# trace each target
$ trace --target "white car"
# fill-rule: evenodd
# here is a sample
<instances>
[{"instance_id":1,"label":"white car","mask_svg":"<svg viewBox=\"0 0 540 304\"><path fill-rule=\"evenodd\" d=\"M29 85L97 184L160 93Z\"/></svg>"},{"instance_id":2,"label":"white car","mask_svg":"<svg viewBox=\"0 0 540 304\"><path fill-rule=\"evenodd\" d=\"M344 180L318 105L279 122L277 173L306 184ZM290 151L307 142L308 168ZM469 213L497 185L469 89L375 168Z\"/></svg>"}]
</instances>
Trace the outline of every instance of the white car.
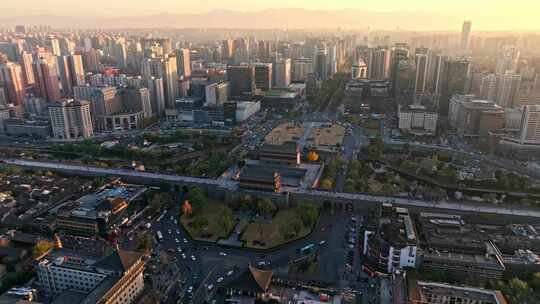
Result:
<instances>
[{"instance_id":1,"label":"white car","mask_svg":"<svg viewBox=\"0 0 540 304\"><path fill-rule=\"evenodd\" d=\"M227 276L231 276L234 272L235 271L231 270L226 273Z\"/></svg>"},{"instance_id":2,"label":"white car","mask_svg":"<svg viewBox=\"0 0 540 304\"><path fill-rule=\"evenodd\" d=\"M210 290L212 290L214 286L215 285L209 284L211 285L208 285L207 289Z\"/></svg>"},{"instance_id":3,"label":"white car","mask_svg":"<svg viewBox=\"0 0 540 304\"><path fill-rule=\"evenodd\" d=\"M219 252L219 255L222 256L226 256L228 255L224 252Z\"/></svg>"},{"instance_id":4,"label":"white car","mask_svg":"<svg viewBox=\"0 0 540 304\"><path fill-rule=\"evenodd\" d=\"M182 253L181 256L184 260L185 259L187 258L186 254Z\"/></svg>"},{"instance_id":5,"label":"white car","mask_svg":"<svg viewBox=\"0 0 540 304\"><path fill-rule=\"evenodd\" d=\"M180 243L179 239L176 238L175 241L176 243Z\"/></svg>"},{"instance_id":6,"label":"white car","mask_svg":"<svg viewBox=\"0 0 540 304\"><path fill-rule=\"evenodd\" d=\"M192 261L196 261L196 257L193 255L192 254L191 259Z\"/></svg>"},{"instance_id":7,"label":"white car","mask_svg":"<svg viewBox=\"0 0 540 304\"><path fill-rule=\"evenodd\" d=\"M176 234L180 234L180 233L179 229L176 229Z\"/></svg>"},{"instance_id":8,"label":"white car","mask_svg":"<svg viewBox=\"0 0 540 304\"><path fill-rule=\"evenodd\" d=\"M168 229L168 234L172 234L172 233L171 229Z\"/></svg>"},{"instance_id":9,"label":"white car","mask_svg":"<svg viewBox=\"0 0 540 304\"><path fill-rule=\"evenodd\" d=\"M187 291L188 293L192 293L193 291L193 286L189 286L191 287L188 287Z\"/></svg>"},{"instance_id":10,"label":"white car","mask_svg":"<svg viewBox=\"0 0 540 304\"><path fill-rule=\"evenodd\" d=\"M185 237L183 240L183 243L188 243L188 241Z\"/></svg>"},{"instance_id":11,"label":"white car","mask_svg":"<svg viewBox=\"0 0 540 304\"><path fill-rule=\"evenodd\" d=\"M223 277L219 277L217 280L217 283L221 283L224 279Z\"/></svg>"}]
</instances>

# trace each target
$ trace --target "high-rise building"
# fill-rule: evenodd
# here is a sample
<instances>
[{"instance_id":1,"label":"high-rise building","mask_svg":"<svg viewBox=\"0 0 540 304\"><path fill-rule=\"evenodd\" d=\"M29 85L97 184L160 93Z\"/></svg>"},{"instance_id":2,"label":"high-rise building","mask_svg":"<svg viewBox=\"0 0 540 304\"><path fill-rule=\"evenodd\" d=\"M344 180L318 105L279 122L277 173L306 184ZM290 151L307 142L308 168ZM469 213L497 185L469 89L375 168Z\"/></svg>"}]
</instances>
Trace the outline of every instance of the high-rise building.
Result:
<instances>
[{"instance_id":1,"label":"high-rise building","mask_svg":"<svg viewBox=\"0 0 540 304\"><path fill-rule=\"evenodd\" d=\"M106 130L104 116L115 114L121 112L123 108L121 97L118 93L116 87L108 86L103 87L83 86L78 86L73 88L74 90L74 95L76 100L86 100L91 102L91 107L90 108L94 124L94 129L101 131Z\"/></svg>"},{"instance_id":2,"label":"high-rise building","mask_svg":"<svg viewBox=\"0 0 540 304\"><path fill-rule=\"evenodd\" d=\"M446 117L448 115L449 101L451 97L455 94L464 94L467 81L470 70L470 62L466 60L449 60L444 63L444 71L442 79L441 92L441 96L439 110L441 115Z\"/></svg>"},{"instance_id":3,"label":"high-rise building","mask_svg":"<svg viewBox=\"0 0 540 304\"><path fill-rule=\"evenodd\" d=\"M123 105L123 111L132 112L143 112L145 118L149 118L152 117L152 110L149 89L145 88L127 88L122 91Z\"/></svg>"},{"instance_id":4,"label":"high-rise building","mask_svg":"<svg viewBox=\"0 0 540 304\"><path fill-rule=\"evenodd\" d=\"M54 138L59 139L89 138L93 136L93 125L90 110L90 104L88 101L84 101L66 100L68 101L55 102L51 103L48 108L51 122L51 126Z\"/></svg>"},{"instance_id":5,"label":"high-rise building","mask_svg":"<svg viewBox=\"0 0 540 304\"><path fill-rule=\"evenodd\" d=\"M419 53L417 53L415 62L416 66L416 70L415 91L417 93L424 93L426 90L427 78L428 72L429 58L427 54Z\"/></svg>"},{"instance_id":6,"label":"high-rise building","mask_svg":"<svg viewBox=\"0 0 540 304\"><path fill-rule=\"evenodd\" d=\"M22 106L24 100L25 94L23 74L21 66L19 64L8 62L0 65L0 82L4 83L5 91L7 98L8 102L13 104L17 106Z\"/></svg>"},{"instance_id":7,"label":"high-rise building","mask_svg":"<svg viewBox=\"0 0 540 304\"><path fill-rule=\"evenodd\" d=\"M272 87L273 64L271 63L256 63L254 64L255 74L255 84L257 89L264 91L270 90Z\"/></svg>"},{"instance_id":8,"label":"high-rise building","mask_svg":"<svg viewBox=\"0 0 540 304\"><path fill-rule=\"evenodd\" d=\"M145 87L148 88L150 99L151 104L152 114L158 117L162 117L165 112L165 94L163 82L162 78L149 77L151 78L145 80Z\"/></svg>"},{"instance_id":9,"label":"high-rise building","mask_svg":"<svg viewBox=\"0 0 540 304\"><path fill-rule=\"evenodd\" d=\"M33 58L32 54L25 52L24 51L21 55L21 65L23 72L25 83L28 86L34 86L35 84L34 76L32 67L33 59Z\"/></svg>"},{"instance_id":10,"label":"high-rise building","mask_svg":"<svg viewBox=\"0 0 540 304\"><path fill-rule=\"evenodd\" d=\"M125 43L121 41L120 41L113 43L111 47L111 54L115 61L119 68L126 68L127 66L127 52Z\"/></svg>"},{"instance_id":11,"label":"high-rise building","mask_svg":"<svg viewBox=\"0 0 540 304\"><path fill-rule=\"evenodd\" d=\"M371 49L369 55L368 68L369 78L373 80L381 80L386 79L390 77L390 50L382 48L380 49Z\"/></svg>"},{"instance_id":12,"label":"high-rise building","mask_svg":"<svg viewBox=\"0 0 540 304\"><path fill-rule=\"evenodd\" d=\"M143 78L148 79L152 77L163 79L163 83L165 96L165 108L175 108L175 101L179 94L178 89L177 58L174 56L166 57L164 58L150 58L143 61L142 68L142 74Z\"/></svg>"},{"instance_id":13,"label":"high-rise building","mask_svg":"<svg viewBox=\"0 0 540 304\"><path fill-rule=\"evenodd\" d=\"M500 76L500 81L497 87L497 95L495 101L498 105L504 108L511 108L519 105L519 91L521 79L521 75L512 73L510 71Z\"/></svg>"},{"instance_id":14,"label":"high-rise building","mask_svg":"<svg viewBox=\"0 0 540 304\"><path fill-rule=\"evenodd\" d=\"M190 50L186 49L181 49L176 51L177 61L177 72L179 77L188 78L191 76L191 67Z\"/></svg>"},{"instance_id":15,"label":"high-rise building","mask_svg":"<svg viewBox=\"0 0 540 304\"><path fill-rule=\"evenodd\" d=\"M56 101L60 101L61 96L60 91L60 82L58 78L59 74L57 68L57 63L48 59L42 58L34 62L33 65L34 78L36 82L36 86L35 87L37 95L46 98L49 102Z\"/></svg>"},{"instance_id":16,"label":"high-rise building","mask_svg":"<svg viewBox=\"0 0 540 304\"><path fill-rule=\"evenodd\" d=\"M280 88L288 88L291 82L291 61L290 57L285 59L281 59L276 61L274 71L275 87Z\"/></svg>"},{"instance_id":17,"label":"high-rise building","mask_svg":"<svg viewBox=\"0 0 540 304\"><path fill-rule=\"evenodd\" d=\"M441 94L442 92L443 83L445 79L445 73L446 63L448 59L445 55L438 54L434 57L434 61L432 62L433 70L433 76L432 87L431 89L433 93L437 94Z\"/></svg>"},{"instance_id":18,"label":"high-rise building","mask_svg":"<svg viewBox=\"0 0 540 304\"><path fill-rule=\"evenodd\" d=\"M471 21L464 21L463 23L461 35L461 48L463 51L467 51L469 50L470 38L472 24Z\"/></svg>"},{"instance_id":19,"label":"high-rise building","mask_svg":"<svg viewBox=\"0 0 540 304\"><path fill-rule=\"evenodd\" d=\"M49 52L53 54L55 56L60 56L61 54L60 45L58 39L54 38L50 38L46 40L46 46Z\"/></svg>"},{"instance_id":20,"label":"high-rise building","mask_svg":"<svg viewBox=\"0 0 540 304\"><path fill-rule=\"evenodd\" d=\"M363 60L363 59L360 58L352 65L351 70L351 74L353 79L363 79L367 78L367 66Z\"/></svg>"},{"instance_id":21,"label":"high-rise building","mask_svg":"<svg viewBox=\"0 0 540 304\"><path fill-rule=\"evenodd\" d=\"M99 51L95 49L89 49L89 50L82 52L82 55L84 67L85 71L94 72L99 72L102 70Z\"/></svg>"},{"instance_id":22,"label":"high-rise building","mask_svg":"<svg viewBox=\"0 0 540 304\"><path fill-rule=\"evenodd\" d=\"M229 39L225 40L224 39L221 46L221 50L222 60L225 62L231 62L231 61L234 57L234 53L233 40Z\"/></svg>"},{"instance_id":23,"label":"high-rise building","mask_svg":"<svg viewBox=\"0 0 540 304\"><path fill-rule=\"evenodd\" d=\"M57 56L59 74L62 87L62 91L65 96L71 96L73 93L73 86L83 86L85 83L85 75L81 55L70 55L66 56Z\"/></svg>"},{"instance_id":24,"label":"high-rise building","mask_svg":"<svg viewBox=\"0 0 540 304\"><path fill-rule=\"evenodd\" d=\"M242 65L244 66L229 66L227 69L227 78L229 82L230 88L230 93L232 98L243 96L251 96L256 88L255 83L255 66Z\"/></svg>"},{"instance_id":25,"label":"high-rise building","mask_svg":"<svg viewBox=\"0 0 540 304\"><path fill-rule=\"evenodd\" d=\"M527 105L523 107L523 112L521 122L521 126L519 136L519 144L535 144L540 145L540 105Z\"/></svg>"},{"instance_id":26,"label":"high-rise building","mask_svg":"<svg viewBox=\"0 0 540 304\"><path fill-rule=\"evenodd\" d=\"M292 81L297 82L303 82L307 81L307 75L313 73L313 60L309 58L301 57L296 59L295 58L292 71L293 75L292 77Z\"/></svg>"},{"instance_id":27,"label":"high-rise building","mask_svg":"<svg viewBox=\"0 0 540 304\"><path fill-rule=\"evenodd\" d=\"M326 49L322 49L317 52L315 62L315 69L314 73L317 80L323 81L327 80L329 76L327 60L327 54Z\"/></svg>"}]
</instances>

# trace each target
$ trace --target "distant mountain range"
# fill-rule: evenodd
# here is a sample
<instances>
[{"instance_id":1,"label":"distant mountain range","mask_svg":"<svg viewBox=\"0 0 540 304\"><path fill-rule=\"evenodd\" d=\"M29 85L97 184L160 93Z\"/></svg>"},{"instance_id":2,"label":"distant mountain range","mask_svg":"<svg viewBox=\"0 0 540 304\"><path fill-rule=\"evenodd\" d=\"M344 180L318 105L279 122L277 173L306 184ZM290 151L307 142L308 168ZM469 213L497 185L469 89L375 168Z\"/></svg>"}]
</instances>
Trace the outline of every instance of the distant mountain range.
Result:
<instances>
[{"instance_id":1,"label":"distant mountain range","mask_svg":"<svg viewBox=\"0 0 540 304\"><path fill-rule=\"evenodd\" d=\"M17 24L36 25L50 25L54 27L67 28L159 28L167 27L176 28L222 28L255 29L351 29L394 30L398 25L401 29L412 30L459 30L463 18L449 14L414 11L376 12L351 9L345 10L274 9L253 12L244 12L225 10L216 10L205 13L177 14L170 13L142 16L99 18L80 16L59 16L49 15L15 16L0 18L0 27L11 27Z\"/></svg>"}]
</instances>

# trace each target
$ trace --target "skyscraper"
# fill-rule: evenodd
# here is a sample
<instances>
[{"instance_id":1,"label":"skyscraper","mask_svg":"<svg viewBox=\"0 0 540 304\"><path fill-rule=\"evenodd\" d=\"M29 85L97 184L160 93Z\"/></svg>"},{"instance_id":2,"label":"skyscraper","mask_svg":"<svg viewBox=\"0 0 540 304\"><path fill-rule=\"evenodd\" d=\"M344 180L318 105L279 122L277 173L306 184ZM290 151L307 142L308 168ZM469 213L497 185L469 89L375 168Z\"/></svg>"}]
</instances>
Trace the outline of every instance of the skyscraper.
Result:
<instances>
[{"instance_id":1,"label":"skyscraper","mask_svg":"<svg viewBox=\"0 0 540 304\"><path fill-rule=\"evenodd\" d=\"M466 60L447 60L444 64L444 71L442 79L441 88L441 96L439 109L441 116L448 116L448 111L449 101L453 94L464 94L467 80L470 70L470 62Z\"/></svg>"},{"instance_id":2,"label":"skyscraper","mask_svg":"<svg viewBox=\"0 0 540 304\"><path fill-rule=\"evenodd\" d=\"M21 66L15 63L10 62L0 65L0 81L4 83L5 91L7 98L8 102L12 103L17 106L22 106L24 101L25 94L24 85L23 74Z\"/></svg>"},{"instance_id":3,"label":"skyscraper","mask_svg":"<svg viewBox=\"0 0 540 304\"><path fill-rule=\"evenodd\" d=\"M416 66L415 92L418 93L423 93L426 91L426 87L428 70L428 62L429 58L427 54L416 54L416 58L415 62Z\"/></svg>"},{"instance_id":4,"label":"skyscraper","mask_svg":"<svg viewBox=\"0 0 540 304\"><path fill-rule=\"evenodd\" d=\"M159 117L163 116L165 109L165 94L163 82L163 79L161 78L150 77L144 81L146 82L145 87L148 88L150 100L151 105L152 115Z\"/></svg>"},{"instance_id":5,"label":"skyscraper","mask_svg":"<svg viewBox=\"0 0 540 304\"><path fill-rule=\"evenodd\" d=\"M390 74L389 75L390 69L390 51L384 48L378 49L371 49L369 55L368 70L369 78L375 80L381 80L389 78Z\"/></svg>"},{"instance_id":6,"label":"skyscraper","mask_svg":"<svg viewBox=\"0 0 540 304\"><path fill-rule=\"evenodd\" d=\"M165 96L165 104L166 108L174 108L176 99L178 96L178 84L177 61L175 56L166 57L164 58L150 58L143 61L142 68L142 74L143 78L148 79L152 77L163 79L163 83Z\"/></svg>"},{"instance_id":7,"label":"skyscraper","mask_svg":"<svg viewBox=\"0 0 540 304\"><path fill-rule=\"evenodd\" d=\"M328 70L326 49L322 49L317 52L316 56L315 65L315 76L317 80L323 81L328 79L329 75Z\"/></svg>"},{"instance_id":8,"label":"skyscraper","mask_svg":"<svg viewBox=\"0 0 540 304\"><path fill-rule=\"evenodd\" d=\"M302 57L295 59L294 62L292 71L293 75L292 77L292 81L301 82L305 82L307 79L308 74L314 73L313 72L313 60L308 58Z\"/></svg>"},{"instance_id":9,"label":"skyscraper","mask_svg":"<svg viewBox=\"0 0 540 304\"><path fill-rule=\"evenodd\" d=\"M285 59L280 59L276 61L274 71L275 87L280 88L288 88L291 82L291 61L290 57Z\"/></svg>"},{"instance_id":10,"label":"skyscraper","mask_svg":"<svg viewBox=\"0 0 540 304\"><path fill-rule=\"evenodd\" d=\"M497 87L497 95L495 101L498 105L504 108L512 108L518 105L518 94L520 86L521 80L521 75L512 73L510 71L500 76L500 81Z\"/></svg>"},{"instance_id":11,"label":"skyscraper","mask_svg":"<svg viewBox=\"0 0 540 304\"><path fill-rule=\"evenodd\" d=\"M36 86L35 87L37 95L46 98L50 102L55 101L59 101L61 97L60 90L60 83L58 78L58 74L57 67L56 63L52 61L47 59L42 58L37 61L33 63L34 78L36 82Z\"/></svg>"},{"instance_id":12,"label":"skyscraper","mask_svg":"<svg viewBox=\"0 0 540 304\"><path fill-rule=\"evenodd\" d=\"M464 21L463 23L461 35L461 48L463 51L467 51L469 50L470 38L472 24L471 21Z\"/></svg>"},{"instance_id":13,"label":"skyscraper","mask_svg":"<svg viewBox=\"0 0 540 304\"><path fill-rule=\"evenodd\" d=\"M177 72L179 77L188 78L191 76L191 66L190 51L191 50L182 48L182 49L176 51L177 59Z\"/></svg>"},{"instance_id":14,"label":"skyscraper","mask_svg":"<svg viewBox=\"0 0 540 304\"><path fill-rule=\"evenodd\" d=\"M522 144L540 144L540 105L527 105L523 107L523 112L521 122L521 126L519 136L519 142Z\"/></svg>"},{"instance_id":15,"label":"skyscraper","mask_svg":"<svg viewBox=\"0 0 540 304\"><path fill-rule=\"evenodd\" d=\"M32 66L33 60L32 54L25 52L24 51L21 55L21 65L23 72L25 83L28 86L34 86L35 82L34 77Z\"/></svg>"},{"instance_id":16,"label":"skyscraper","mask_svg":"<svg viewBox=\"0 0 540 304\"><path fill-rule=\"evenodd\" d=\"M73 86L83 86L85 83L85 79L84 70L82 62L82 57L79 55L70 55L68 56L59 56L57 57L60 79L62 87L62 91L65 96L71 96L73 93Z\"/></svg>"}]
</instances>

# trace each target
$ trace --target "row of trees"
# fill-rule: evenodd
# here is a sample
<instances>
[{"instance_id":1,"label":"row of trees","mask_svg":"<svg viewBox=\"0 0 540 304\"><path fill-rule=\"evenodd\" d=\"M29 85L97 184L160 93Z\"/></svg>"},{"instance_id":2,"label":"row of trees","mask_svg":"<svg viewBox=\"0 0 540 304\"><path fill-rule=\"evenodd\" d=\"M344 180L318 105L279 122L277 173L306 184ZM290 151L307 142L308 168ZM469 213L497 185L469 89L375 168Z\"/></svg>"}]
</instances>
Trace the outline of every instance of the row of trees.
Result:
<instances>
[{"instance_id":1,"label":"row of trees","mask_svg":"<svg viewBox=\"0 0 540 304\"><path fill-rule=\"evenodd\" d=\"M326 163L326 165L323 172L321 181L320 186L323 189L328 190L333 189L335 185L335 181L338 171L343 164L343 160L342 160L338 157L337 157Z\"/></svg>"}]
</instances>

